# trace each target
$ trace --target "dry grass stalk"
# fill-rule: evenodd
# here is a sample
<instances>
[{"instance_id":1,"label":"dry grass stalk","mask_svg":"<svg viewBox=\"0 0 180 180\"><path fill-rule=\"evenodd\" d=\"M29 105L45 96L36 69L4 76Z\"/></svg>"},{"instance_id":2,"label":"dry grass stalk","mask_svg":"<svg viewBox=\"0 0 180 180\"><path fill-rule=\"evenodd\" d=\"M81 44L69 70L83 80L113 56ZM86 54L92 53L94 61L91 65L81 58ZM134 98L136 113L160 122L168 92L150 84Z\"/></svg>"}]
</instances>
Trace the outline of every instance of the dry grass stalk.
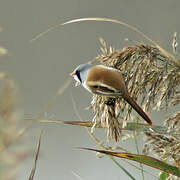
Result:
<instances>
[{"instance_id":1,"label":"dry grass stalk","mask_svg":"<svg viewBox=\"0 0 180 180\"><path fill-rule=\"evenodd\" d=\"M39 138L37 150L35 156L34 164L31 171L29 178L29 180L33 180L34 178L35 173L37 165L39 155L41 143L41 141L43 130L41 130L40 137Z\"/></svg>"},{"instance_id":2,"label":"dry grass stalk","mask_svg":"<svg viewBox=\"0 0 180 180\"><path fill-rule=\"evenodd\" d=\"M175 32L173 36L173 40L172 44L173 52L176 53L177 48L178 44L177 39L177 32Z\"/></svg>"}]
</instances>

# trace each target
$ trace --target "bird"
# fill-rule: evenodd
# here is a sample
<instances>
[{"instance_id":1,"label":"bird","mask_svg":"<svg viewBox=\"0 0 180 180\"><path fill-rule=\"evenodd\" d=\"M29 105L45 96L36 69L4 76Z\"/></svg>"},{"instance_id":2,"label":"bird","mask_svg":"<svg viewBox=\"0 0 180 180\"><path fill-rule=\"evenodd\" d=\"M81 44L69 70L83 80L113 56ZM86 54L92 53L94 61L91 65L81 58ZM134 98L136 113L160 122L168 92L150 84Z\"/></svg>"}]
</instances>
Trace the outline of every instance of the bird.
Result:
<instances>
[{"instance_id":1,"label":"bird","mask_svg":"<svg viewBox=\"0 0 180 180\"><path fill-rule=\"evenodd\" d=\"M123 73L119 70L112 67L107 66L103 65L96 65L90 64L86 63L88 64L82 64L76 67L74 71L69 74L75 79L76 83L76 86L81 85L87 90L93 94L95 94L112 98L121 97L129 104L130 104L137 113L150 125L152 125L152 121L149 117L143 110L130 95L125 84Z\"/></svg>"}]
</instances>

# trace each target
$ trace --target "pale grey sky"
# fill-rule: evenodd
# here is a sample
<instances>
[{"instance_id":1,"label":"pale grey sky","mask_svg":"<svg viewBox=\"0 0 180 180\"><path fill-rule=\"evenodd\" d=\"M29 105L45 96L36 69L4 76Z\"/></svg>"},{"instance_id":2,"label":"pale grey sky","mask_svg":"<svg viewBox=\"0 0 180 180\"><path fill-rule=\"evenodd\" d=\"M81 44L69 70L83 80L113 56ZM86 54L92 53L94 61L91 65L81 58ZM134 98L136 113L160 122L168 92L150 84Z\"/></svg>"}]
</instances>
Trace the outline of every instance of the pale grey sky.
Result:
<instances>
[{"instance_id":1,"label":"pale grey sky","mask_svg":"<svg viewBox=\"0 0 180 180\"><path fill-rule=\"evenodd\" d=\"M53 31L33 43L28 42L35 35L53 25L77 18L84 17L105 17L117 19L130 24L136 27L165 48L171 51L172 36L176 30L179 39L180 20L180 0L153 0L149 1L145 0L96 0L87 1L79 0L0 0L0 25L4 30L0 34L0 44L8 49L9 55L1 59L1 70L9 72L17 83L22 100L22 107L26 117L34 117L38 112L42 111L44 106L53 96L69 75L69 74L78 64L83 63L96 56L100 51L99 37L103 37L111 45L116 48L121 48L132 43L124 41L125 38L141 42L143 38L123 26L111 23L97 22L84 22L68 25ZM72 171L80 175L83 180L101 179L106 180L110 180L129 179L112 161L107 158L97 159L94 153L75 149L73 147L96 147L83 128L62 125L48 124L42 138L41 155L39 159L36 174L34 180L55 180L59 179L64 180L78 179L72 173ZM72 95L83 119L90 120L93 114L83 109L89 105L91 95L82 88L73 88L73 83L67 90L62 97L58 98L56 104L47 116L55 119L70 120L78 120L75 114L72 103ZM34 125L30 133L30 142L26 142L28 146L34 149L36 147L41 125ZM23 180L28 178L33 161L31 157L23 165L18 179ZM120 160L120 161L137 179L141 179L141 173ZM130 147L131 151L136 153L134 141L121 143L125 147ZM145 179L153 179L148 174ZM105 134L98 130L97 132L103 135Z\"/></svg>"}]
</instances>

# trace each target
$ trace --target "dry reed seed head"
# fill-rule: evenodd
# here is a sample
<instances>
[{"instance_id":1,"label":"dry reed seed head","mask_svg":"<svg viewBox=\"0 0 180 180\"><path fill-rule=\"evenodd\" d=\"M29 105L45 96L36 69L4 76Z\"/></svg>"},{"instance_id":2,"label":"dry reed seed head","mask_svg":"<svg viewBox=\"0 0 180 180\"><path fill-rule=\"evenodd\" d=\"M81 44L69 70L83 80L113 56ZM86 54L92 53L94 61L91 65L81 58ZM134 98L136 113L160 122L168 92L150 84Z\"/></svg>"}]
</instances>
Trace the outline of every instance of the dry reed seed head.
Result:
<instances>
[{"instance_id":1,"label":"dry reed seed head","mask_svg":"<svg viewBox=\"0 0 180 180\"><path fill-rule=\"evenodd\" d=\"M8 54L8 50L5 48L1 46L0 47L0 57L3 56L4 56Z\"/></svg>"},{"instance_id":2,"label":"dry reed seed head","mask_svg":"<svg viewBox=\"0 0 180 180\"><path fill-rule=\"evenodd\" d=\"M152 152L159 158L163 160L166 160L172 164L177 164L177 162L180 163L180 142L179 138L176 138L170 135L165 135L154 133L145 133L147 138L143 150L147 155L150 152Z\"/></svg>"},{"instance_id":3,"label":"dry reed seed head","mask_svg":"<svg viewBox=\"0 0 180 180\"><path fill-rule=\"evenodd\" d=\"M95 112L95 117L94 115L93 122L95 123L100 122L103 128L104 127L107 131L107 136L112 138L116 140L117 141L119 136L120 136L121 131L120 128L118 120L117 122L118 117L119 119L120 113L117 112L118 110L116 101L113 105L109 106L105 104L107 103L104 103L109 100L109 98L96 95L93 95L93 99L91 103L93 111Z\"/></svg>"},{"instance_id":4,"label":"dry reed seed head","mask_svg":"<svg viewBox=\"0 0 180 180\"><path fill-rule=\"evenodd\" d=\"M145 154L152 153L156 155L159 158L163 160L165 160L169 163L178 167L179 167L180 163L180 112L177 112L171 117L166 120L165 121L167 128L168 126L168 131L166 135L162 134L154 133L155 132L149 133L145 133L146 137L146 141L144 145L143 152ZM167 179L172 180L180 179L175 176L171 175L169 175Z\"/></svg>"},{"instance_id":5,"label":"dry reed seed head","mask_svg":"<svg viewBox=\"0 0 180 180\"><path fill-rule=\"evenodd\" d=\"M19 122L21 118L21 117L18 106L19 106L19 99L17 95L17 89L15 84L13 80L6 74L1 73L0 80L0 133L0 179L7 179L11 178L14 179L15 177L15 168L17 171L17 165L23 161L27 155L26 151L24 150L23 146L20 145L20 141L16 141L10 149L8 148L15 139L16 135L17 137L19 133Z\"/></svg>"},{"instance_id":6,"label":"dry reed seed head","mask_svg":"<svg viewBox=\"0 0 180 180\"><path fill-rule=\"evenodd\" d=\"M176 113L171 117L165 120L165 124L166 124L168 128L168 132L173 132L174 135L179 136L180 139L180 111Z\"/></svg>"},{"instance_id":7,"label":"dry reed seed head","mask_svg":"<svg viewBox=\"0 0 180 180\"><path fill-rule=\"evenodd\" d=\"M0 57L4 56L8 54L8 50L2 46L0 46ZM0 32L3 30L0 26Z\"/></svg>"},{"instance_id":8,"label":"dry reed seed head","mask_svg":"<svg viewBox=\"0 0 180 180\"><path fill-rule=\"evenodd\" d=\"M178 64L173 63L170 59L157 48L149 45L141 44L133 46L126 47L121 50L115 50L107 45L107 43L103 39L99 39L102 45L101 52L103 53L94 58L96 62L99 62L107 66L113 67L119 70L124 73L124 77L127 88L131 96L143 107L145 111L150 111L152 108L158 110L162 108L167 108L171 104L170 101L180 89L180 78L179 74L180 70L180 63ZM126 124L127 121L132 114L131 112L132 108L124 101L120 98L115 99L115 104L112 106L107 106L106 104L107 98L96 95L93 95L93 99L91 104L92 108L96 115L96 119L106 128L108 128L108 132L113 132L113 129L119 129L118 132L120 132L120 128L117 127L115 128L113 121L118 121L118 118L123 117L123 124ZM113 124L113 127L110 126Z\"/></svg>"},{"instance_id":9,"label":"dry reed seed head","mask_svg":"<svg viewBox=\"0 0 180 180\"><path fill-rule=\"evenodd\" d=\"M14 83L11 79L7 78L5 78L2 83L2 87L0 91L0 100L1 98L0 105L0 117L5 121L14 121L13 117L16 110L17 110L17 106L19 102L19 100L17 96L17 91L16 87Z\"/></svg>"},{"instance_id":10,"label":"dry reed seed head","mask_svg":"<svg viewBox=\"0 0 180 180\"><path fill-rule=\"evenodd\" d=\"M178 105L179 103L180 105L180 92L176 92L174 96L171 101L171 104L174 106Z\"/></svg>"},{"instance_id":11,"label":"dry reed seed head","mask_svg":"<svg viewBox=\"0 0 180 180\"><path fill-rule=\"evenodd\" d=\"M169 174L168 173L166 180L180 180L180 178L176 176Z\"/></svg>"}]
</instances>

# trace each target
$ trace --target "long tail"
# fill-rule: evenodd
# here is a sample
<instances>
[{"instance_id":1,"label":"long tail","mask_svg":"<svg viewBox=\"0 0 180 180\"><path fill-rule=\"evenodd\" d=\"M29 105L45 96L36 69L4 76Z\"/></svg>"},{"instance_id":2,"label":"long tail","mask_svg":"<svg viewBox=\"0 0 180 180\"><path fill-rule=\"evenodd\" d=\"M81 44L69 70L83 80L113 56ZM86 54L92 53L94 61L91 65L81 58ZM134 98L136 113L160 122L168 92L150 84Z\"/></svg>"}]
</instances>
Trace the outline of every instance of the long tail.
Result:
<instances>
[{"instance_id":1,"label":"long tail","mask_svg":"<svg viewBox=\"0 0 180 180\"><path fill-rule=\"evenodd\" d=\"M130 104L139 115L149 124L152 125L152 121L151 120L148 116L143 110L133 99L134 98L132 98L126 93L127 94L123 94L122 96L126 102Z\"/></svg>"}]
</instances>

